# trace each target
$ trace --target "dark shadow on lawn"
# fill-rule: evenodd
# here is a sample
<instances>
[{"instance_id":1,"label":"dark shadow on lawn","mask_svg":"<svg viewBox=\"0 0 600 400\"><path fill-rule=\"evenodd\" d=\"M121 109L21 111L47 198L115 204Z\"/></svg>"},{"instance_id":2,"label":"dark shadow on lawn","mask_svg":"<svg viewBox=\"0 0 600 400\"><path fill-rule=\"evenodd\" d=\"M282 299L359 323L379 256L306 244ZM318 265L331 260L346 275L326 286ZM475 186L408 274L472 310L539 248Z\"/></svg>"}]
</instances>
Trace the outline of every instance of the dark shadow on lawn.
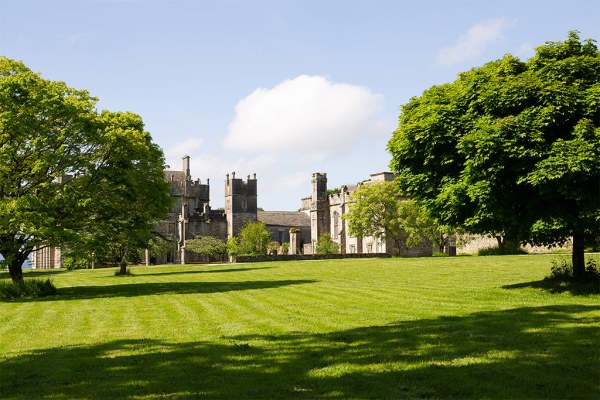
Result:
<instances>
[{"instance_id":1,"label":"dark shadow on lawn","mask_svg":"<svg viewBox=\"0 0 600 400\"><path fill-rule=\"evenodd\" d=\"M24 279L41 277L50 276L61 274L69 271L65 269L58 269L38 270L24 269L23 272ZM10 275L8 271L0 271L0 279L10 279Z\"/></svg>"},{"instance_id":2,"label":"dark shadow on lawn","mask_svg":"<svg viewBox=\"0 0 600 400\"><path fill-rule=\"evenodd\" d=\"M567 292L577 296L587 296L600 294L600 288L597 284L591 283L586 283L564 282L547 279L542 279L544 280L525 282L516 284L502 286L503 289L515 289L530 288L541 289L553 294L557 294Z\"/></svg>"},{"instance_id":3,"label":"dark shadow on lawn","mask_svg":"<svg viewBox=\"0 0 600 400\"><path fill-rule=\"evenodd\" d=\"M145 276L156 275L171 275L194 274L219 273L234 272L242 272L247 271L269 269L274 267L265 267L243 268L238 268L216 269L216 267L212 267L213 269L201 269L203 270L195 269L198 267L192 267L193 269L188 270L184 271L162 272L155 272L151 269L144 269L143 267L134 270L132 274L135 275ZM212 268L208 263L207 265L201 268Z\"/></svg>"},{"instance_id":4,"label":"dark shadow on lawn","mask_svg":"<svg viewBox=\"0 0 600 400\"><path fill-rule=\"evenodd\" d=\"M189 399L204 398L242 399L255 398L368 398L389 399L412 398L599 398L600 375L597 364L600 342L597 326L599 306L568 305L524 308L502 311L477 313L462 317L445 317L354 329L325 334L300 333L276 335L229 336L219 343L207 342L170 343L162 340L117 340L90 346L47 349L4 359L0 365L0 392L5 399L56 398L108 398L113 399L150 398Z\"/></svg>"},{"instance_id":5,"label":"dark shadow on lawn","mask_svg":"<svg viewBox=\"0 0 600 400\"><path fill-rule=\"evenodd\" d=\"M293 285L312 283L317 282L316 280L280 280L278 281L255 281L233 282L190 282L140 283L123 284L92 286L81 286L58 288L58 295L39 298L16 300L12 302L46 301L90 299L99 298L132 297L152 295L175 294L191 294L214 293L245 290L267 289Z\"/></svg>"}]
</instances>

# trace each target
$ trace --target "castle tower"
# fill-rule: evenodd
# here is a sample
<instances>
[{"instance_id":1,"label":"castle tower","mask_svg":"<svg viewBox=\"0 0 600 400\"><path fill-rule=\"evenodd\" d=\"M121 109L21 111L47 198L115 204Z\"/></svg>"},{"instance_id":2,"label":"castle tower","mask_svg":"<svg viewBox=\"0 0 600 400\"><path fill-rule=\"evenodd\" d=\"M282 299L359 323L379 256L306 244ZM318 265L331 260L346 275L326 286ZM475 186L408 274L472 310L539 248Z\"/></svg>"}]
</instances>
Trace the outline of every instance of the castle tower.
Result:
<instances>
[{"instance_id":1,"label":"castle tower","mask_svg":"<svg viewBox=\"0 0 600 400\"><path fill-rule=\"evenodd\" d=\"M246 222L257 220L257 183L256 174L251 178L249 174L246 181L239 178L235 178L235 172L230 175L227 173L225 184L225 211L227 222L227 229L228 237L236 236Z\"/></svg>"},{"instance_id":2,"label":"castle tower","mask_svg":"<svg viewBox=\"0 0 600 400\"><path fill-rule=\"evenodd\" d=\"M329 201L327 191L327 177L325 173L313 173L311 182L312 184L312 188L310 212L311 228L311 240L314 242L318 241L320 236L325 233L330 233L330 218Z\"/></svg>"}]
</instances>

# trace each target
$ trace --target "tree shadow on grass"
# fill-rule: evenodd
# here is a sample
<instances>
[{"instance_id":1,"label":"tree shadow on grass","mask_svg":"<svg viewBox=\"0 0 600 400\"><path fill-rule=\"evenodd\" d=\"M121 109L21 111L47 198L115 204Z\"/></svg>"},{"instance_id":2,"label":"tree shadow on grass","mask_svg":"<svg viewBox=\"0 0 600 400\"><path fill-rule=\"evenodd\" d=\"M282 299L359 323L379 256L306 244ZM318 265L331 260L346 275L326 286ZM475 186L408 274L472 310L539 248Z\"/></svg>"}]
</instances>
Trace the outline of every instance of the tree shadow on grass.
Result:
<instances>
[{"instance_id":1,"label":"tree shadow on grass","mask_svg":"<svg viewBox=\"0 0 600 400\"><path fill-rule=\"evenodd\" d=\"M503 289L514 289L531 288L543 290L553 294L558 294L566 292L576 296L588 296L600 294L600 287L596 284L592 282L588 283L582 283L558 281L549 279L541 279L543 280L526 282L502 286Z\"/></svg>"},{"instance_id":2,"label":"tree shadow on grass","mask_svg":"<svg viewBox=\"0 0 600 400\"><path fill-rule=\"evenodd\" d=\"M212 267L213 269L198 269L194 268L189 270L183 271L177 271L169 272L171 271L162 272L154 271L151 269L145 269L144 267L136 269L133 273L133 275L141 275L145 276L150 275L172 275L195 274L217 273L238 272L243 272L247 271L269 269L274 267L265 267L243 268L237 268L217 269L216 267ZM211 268L208 264L201 268Z\"/></svg>"},{"instance_id":3,"label":"tree shadow on grass","mask_svg":"<svg viewBox=\"0 0 600 400\"><path fill-rule=\"evenodd\" d=\"M252 290L276 288L292 285L305 284L317 282L316 280L279 280L277 281L210 282L169 282L159 283L153 282L149 283L143 282L139 283L91 286L79 286L59 288L57 295L45 297L13 300L13 302L48 301L105 298L146 296L151 295L216 293L245 290Z\"/></svg>"},{"instance_id":4,"label":"tree shadow on grass","mask_svg":"<svg viewBox=\"0 0 600 400\"><path fill-rule=\"evenodd\" d=\"M162 340L140 339L111 341L91 346L52 348L14 356L5 356L0 365L0 392L5 399L56 398L107 398L116 399L149 398L194 399L203 397L228 399L269 398L377 398L382 399L421 398L596 398L600 395L598 361L600 342L597 325L600 306L570 305L522 308L504 311L476 313L461 317L444 317L353 329L322 334L308 333L232 336L213 342L170 343Z\"/></svg>"},{"instance_id":5,"label":"tree shadow on grass","mask_svg":"<svg viewBox=\"0 0 600 400\"><path fill-rule=\"evenodd\" d=\"M69 271L65 269L58 269L38 270L24 269L23 272L25 279L31 278L35 278L58 275ZM0 271L0 279L11 279L8 271Z\"/></svg>"}]
</instances>

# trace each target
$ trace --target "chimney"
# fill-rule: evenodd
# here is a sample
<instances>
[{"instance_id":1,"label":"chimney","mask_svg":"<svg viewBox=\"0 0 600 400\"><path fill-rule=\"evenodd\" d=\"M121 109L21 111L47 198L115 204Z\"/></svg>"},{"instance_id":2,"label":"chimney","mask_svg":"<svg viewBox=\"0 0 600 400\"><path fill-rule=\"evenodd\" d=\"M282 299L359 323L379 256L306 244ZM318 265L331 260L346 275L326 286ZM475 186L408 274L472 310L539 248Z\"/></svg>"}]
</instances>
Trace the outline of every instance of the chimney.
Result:
<instances>
[{"instance_id":1,"label":"chimney","mask_svg":"<svg viewBox=\"0 0 600 400\"><path fill-rule=\"evenodd\" d=\"M185 155L182 159L183 159L183 172L185 173L186 179L186 180L190 180L191 178L189 160L190 162L190 158L189 155Z\"/></svg>"}]
</instances>

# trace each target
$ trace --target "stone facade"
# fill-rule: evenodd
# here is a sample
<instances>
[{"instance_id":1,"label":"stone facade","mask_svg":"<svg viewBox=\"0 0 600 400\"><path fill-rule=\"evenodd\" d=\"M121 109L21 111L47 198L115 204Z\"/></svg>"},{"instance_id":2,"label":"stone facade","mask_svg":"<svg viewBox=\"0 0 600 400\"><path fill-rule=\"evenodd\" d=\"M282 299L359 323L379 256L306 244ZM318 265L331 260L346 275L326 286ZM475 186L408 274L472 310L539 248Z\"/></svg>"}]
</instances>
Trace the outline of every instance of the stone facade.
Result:
<instances>
[{"instance_id":1,"label":"stone facade","mask_svg":"<svg viewBox=\"0 0 600 400\"><path fill-rule=\"evenodd\" d=\"M284 211L258 211L257 202L257 183L256 174L245 179L236 178L235 173L227 174L225 181L225 210L212 210L210 204L210 181L193 180L190 173L190 156L184 156L182 170L165 170L165 180L170 183L170 189L173 205L165 220L155 226L157 233L171 242L171 247L166 254L154 255L146 252L146 264L183 263L206 262L202 257L185 249L186 241L201 236L212 236L225 241L229 238L237 235L245 223L252 221L262 221L270 232L272 241L283 243L292 241L290 229L293 233L295 245L292 254L302 253L311 254L318 237L325 233L330 233L333 240L339 243L342 254L363 254L390 253L391 245L387 241L368 237L352 237L348 232L347 221L341 217L347 213L351 203L350 196L361 184L378 181L389 181L395 177L389 172L372 174L370 180L350 185L344 185L333 191L327 191L327 174L315 172L312 176L312 192L310 197L302 199L302 207L298 212ZM44 268L58 268L62 266L60 249L48 247L32 252L32 267L37 269ZM423 252L418 249L418 256Z\"/></svg>"},{"instance_id":2,"label":"stone facade","mask_svg":"<svg viewBox=\"0 0 600 400\"><path fill-rule=\"evenodd\" d=\"M227 237L237 236L239 232L247 222L257 221L257 185L256 174L251 178L249 174L246 181L235 177L235 173L231 173L231 177L227 173L225 184L225 213L227 221Z\"/></svg>"},{"instance_id":3,"label":"stone facade","mask_svg":"<svg viewBox=\"0 0 600 400\"><path fill-rule=\"evenodd\" d=\"M258 211L257 216L258 220L265 224L271 235L271 241L276 241L281 244L284 243L290 243L290 253L293 254L292 251L302 248L305 243L310 243L311 237L311 231L310 218L306 213L289 211ZM295 231L295 242L292 241L292 235L290 231Z\"/></svg>"},{"instance_id":4,"label":"stone facade","mask_svg":"<svg viewBox=\"0 0 600 400\"><path fill-rule=\"evenodd\" d=\"M341 217L348 212L352 204L351 197L352 193L361 185L375 182L392 181L396 175L390 172L371 174L369 180L353 184L343 185L338 189L327 191L327 177L325 173L313 173L312 178L312 192L310 197L303 198L301 211L310 215L311 229L311 243L304 244L304 254L311 254L318 239L324 233L329 233L332 239L340 245L341 254L380 253L393 254L393 245L391 240L384 240L372 237L353 237L348 231L348 221ZM430 242L404 252L400 255L413 256L424 256L432 254L432 246Z\"/></svg>"}]
</instances>

